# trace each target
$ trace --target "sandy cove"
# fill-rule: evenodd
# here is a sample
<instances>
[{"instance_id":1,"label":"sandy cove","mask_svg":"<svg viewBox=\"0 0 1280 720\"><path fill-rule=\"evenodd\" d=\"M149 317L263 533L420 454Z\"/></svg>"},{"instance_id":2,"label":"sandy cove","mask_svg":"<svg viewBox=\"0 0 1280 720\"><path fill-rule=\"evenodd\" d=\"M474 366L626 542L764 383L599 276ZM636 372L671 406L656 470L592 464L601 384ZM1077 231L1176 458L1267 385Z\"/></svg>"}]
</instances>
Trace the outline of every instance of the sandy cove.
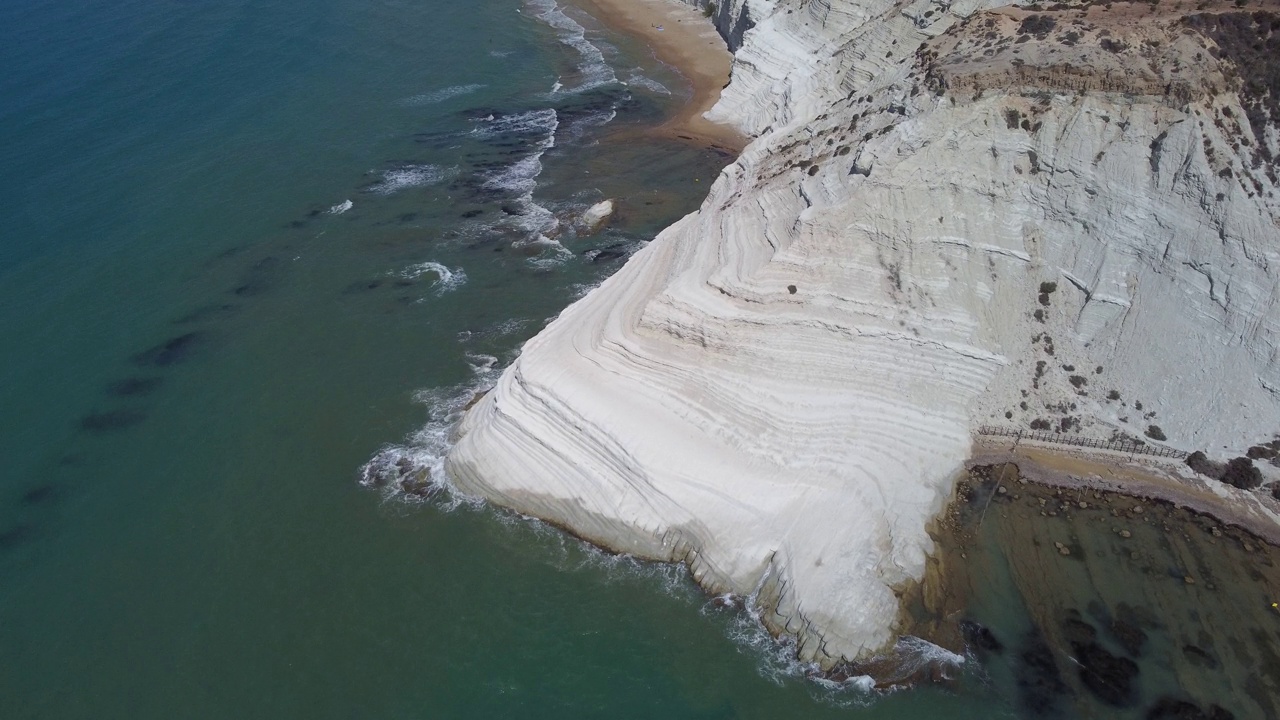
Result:
<instances>
[{"instance_id":1,"label":"sandy cove","mask_svg":"<svg viewBox=\"0 0 1280 720\"><path fill-rule=\"evenodd\" d=\"M710 20L691 6L672 0L571 0L609 28L644 42L659 60L673 67L692 84L692 98L676 116L657 128L659 134L702 143L737 154L748 141L735 128L705 120L704 115L719 99L722 88L728 84L733 57Z\"/></svg>"}]
</instances>

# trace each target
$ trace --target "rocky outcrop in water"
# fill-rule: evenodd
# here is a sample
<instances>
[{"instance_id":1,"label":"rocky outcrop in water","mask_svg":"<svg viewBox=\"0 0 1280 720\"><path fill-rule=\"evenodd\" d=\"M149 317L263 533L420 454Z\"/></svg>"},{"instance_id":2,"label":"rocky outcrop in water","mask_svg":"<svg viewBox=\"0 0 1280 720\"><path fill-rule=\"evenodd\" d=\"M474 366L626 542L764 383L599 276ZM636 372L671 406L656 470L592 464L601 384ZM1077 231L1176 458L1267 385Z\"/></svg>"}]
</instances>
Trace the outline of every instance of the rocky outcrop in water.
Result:
<instances>
[{"instance_id":1,"label":"rocky outcrop in water","mask_svg":"<svg viewBox=\"0 0 1280 720\"><path fill-rule=\"evenodd\" d=\"M1237 453L1280 430L1280 220L1273 163L1280 141L1269 98L1270 55L1234 45L1247 27L1266 47L1278 15L1209 4L1193 10L1163 3L1060 4L1044 11L979 1L729 0L715 10L721 28L744 28L730 84L711 116L738 126L755 140L717 180L701 210L679 221L540 333L462 422L447 467L459 489L552 521L604 546L650 558L685 562L705 589L753 596L771 630L796 635L800 657L828 666L871 656L893 644L902 589L921 579L932 544L924 528L944 505L979 423L1051 428L1092 437L1159 435L1175 447Z\"/></svg>"}]
</instances>

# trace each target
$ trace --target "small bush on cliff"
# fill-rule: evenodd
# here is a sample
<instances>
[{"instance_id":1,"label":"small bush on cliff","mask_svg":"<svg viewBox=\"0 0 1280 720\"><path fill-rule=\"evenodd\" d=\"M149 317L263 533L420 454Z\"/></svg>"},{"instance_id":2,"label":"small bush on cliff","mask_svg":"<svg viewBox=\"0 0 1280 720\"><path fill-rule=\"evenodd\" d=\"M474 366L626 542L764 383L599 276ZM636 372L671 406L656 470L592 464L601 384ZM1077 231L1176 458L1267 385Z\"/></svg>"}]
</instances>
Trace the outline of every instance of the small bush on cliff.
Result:
<instances>
[{"instance_id":1,"label":"small bush on cliff","mask_svg":"<svg viewBox=\"0 0 1280 720\"><path fill-rule=\"evenodd\" d=\"M1145 433L1149 437L1158 441L1165 441L1167 438L1160 427L1156 425L1150 425Z\"/></svg>"},{"instance_id":2,"label":"small bush on cliff","mask_svg":"<svg viewBox=\"0 0 1280 720\"><path fill-rule=\"evenodd\" d=\"M1238 457L1228 461L1226 469L1221 478L1222 482L1226 483L1241 489L1249 490L1259 487L1262 482L1262 476L1260 470L1253 465L1253 461L1246 457Z\"/></svg>"},{"instance_id":3,"label":"small bush on cliff","mask_svg":"<svg viewBox=\"0 0 1280 720\"><path fill-rule=\"evenodd\" d=\"M716 12L717 8L716 4L713 2L709 2L703 11L703 16L709 18L714 16Z\"/></svg>"},{"instance_id":4,"label":"small bush on cliff","mask_svg":"<svg viewBox=\"0 0 1280 720\"><path fill-rule=\"evenodd\" d=\"M1229 62L1234 68L1235 79L1240 89L1240 98L1255 137L1264 138L1268 128L1280 121L1280 45L1280 16L1273 12L1258 11L1254 12L1232 12L1197 14L1184 17L1182 22L1212 40L1216 46L1210 48L1210 53ZM1273 162L1272 153L1265 142L1255 150L1260 159L1269 165Z\"/></svg>"},{"instance_id":5,"label":"small bush on cliff","mask_svg":"<svg viewBox=\"0 0 1280 720\"><path fill-rule=\"evenodd\" d=\"M1044 15L1030 15L1022 20L1018 29L1018 34L1028 34L1033 35L1038 39L1043 40L1056 26L1056 21L1051 17Z\"/></svg>"},{"instance_id":6,"label":"small bush on cliff","mask_svg":"<svg viewBox=\"0 0 1280 720\"><path fill-rule=\"evenodd\" d=\"M1219 464L1209 460L1205 453L1201 451L1195 451L1186 458L1186 464L1194 471L1200 474L1217 479L1221 478L1225 468Z\"/></svg>"}]
</instances>

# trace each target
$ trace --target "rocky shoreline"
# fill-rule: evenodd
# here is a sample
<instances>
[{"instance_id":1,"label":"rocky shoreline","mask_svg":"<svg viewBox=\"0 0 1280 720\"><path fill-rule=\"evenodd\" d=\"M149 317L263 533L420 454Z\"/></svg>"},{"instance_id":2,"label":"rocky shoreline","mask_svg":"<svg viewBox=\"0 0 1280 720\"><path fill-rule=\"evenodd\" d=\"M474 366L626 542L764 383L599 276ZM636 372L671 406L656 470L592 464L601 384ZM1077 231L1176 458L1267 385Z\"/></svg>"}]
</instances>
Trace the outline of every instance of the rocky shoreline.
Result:
<instances>
[{"instance_id":1,"label":"rocky shoreline","mask_svg":"<svg viewBox=\"0 0 1280 720\"><path fill-rule=\"evenodd\" d=\"M975 464L957 487L956 499L933 528L939 545L933 593L948 600L943 614L932 615L934 639L941 644L959 644L993 682L1006 683L1025 709L1039 717L1053 717L1073 709L1082 716L1132 712L1134 717L1179 718L1275 717L1280 690L1280 666L1272 650L1280 609L1280 553L1273 541L1167 499L1130 496L1081 481L1065 482L1023 467L1033 464L1021 457L1022 463Z\"/></svg>"},{"instance_id":2,"label":"rocky shoreline","mask_svg":"<svg viewBox=\"0 0 1280 720\"><path fill-rule=\"evenodd\" d=\"M1280 546L1280 503L1268 496L1252 493L1194 474L1181 461L1162 461L1152 458L1127 458L1119 453L1090 452L1080 449L1063 449L1029 444L1015 449L1012 444L984 438L975 444L975 453L965 465L970 468L1011 463L1020 468L1020 479L1041 485L1080 492L1092 490L1134 498L1162 502L1216 518L1220 522L1240 529L1273 546Z\"/></svg>"},{"instance_id":3,"label":"rocky shoreline","mask_svg":"<svg viewBox=\"0 0 1280 720\"><path fill-rule=\"evenodd\" d=\"M1269 76L1272 62L1241 38L1273 43L1271 10L1211 3L1192 10L1173 3L1059 3L1049 8L970 4L728 0L712 14L742 30L731 80L707 118L731 123L752 141L713 184L702 208L662 232L612 277L547 325L460 424L446 470L462 491L552 522L611 549L658 561L683 562L707 592L756 598L764 626L795 639L798 657L828 670L868 662L895 647L906 591L933 571L931 524L946 505L981 424L1052 429L1095 440L1141 434L1182 452L1209 449L1217 460L1253 447L1280 429L1280 314L1274 269L1280 266L1274 107L1250 95L1249 77ZM1238 496L1207 485L1202 500L1238 501L1238 522L1260 530L1277 519L1267 497ZM1130 493L1162 492L1160 484L1106 473L1096 474Z\"/></svg>"}]
</instances>

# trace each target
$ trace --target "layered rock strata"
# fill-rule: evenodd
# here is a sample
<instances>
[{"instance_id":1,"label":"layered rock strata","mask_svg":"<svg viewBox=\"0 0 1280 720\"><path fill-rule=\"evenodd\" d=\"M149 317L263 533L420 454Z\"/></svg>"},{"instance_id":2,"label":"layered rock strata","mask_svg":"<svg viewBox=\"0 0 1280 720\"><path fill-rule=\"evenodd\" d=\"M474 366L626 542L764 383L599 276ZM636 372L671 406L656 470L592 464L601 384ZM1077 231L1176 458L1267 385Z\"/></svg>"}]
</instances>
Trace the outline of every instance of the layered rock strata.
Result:
<instances>
[{"instance_id":1,"label":"layered rock strata","mask_svg":"<svg viewBox=\"0 0 1280 720\"><path fill-rule=\"evenodd\" d=\"M1280 147L1269 71L1276 14L1202 3L1198 11L1162 4L1060 4L1046 11L978 1L733 0L718 6L715 17L737 47L733 78L711 117L733 123L755 140L717 179L701 209L679 221L540 333L460 424L447 468L458 489L551 521L603 546L649 558L685 562L706 590L753 596L769 629L797 637L799 656L826 666L867 658L893 642L902 590L922 577L932 545L925 528L949 496L978 424L1047 427L1097 437L1158 433L1176 447L1228 452L1280 433L1280 228L1274 167Z\"/></svg>"}]
</instances>

